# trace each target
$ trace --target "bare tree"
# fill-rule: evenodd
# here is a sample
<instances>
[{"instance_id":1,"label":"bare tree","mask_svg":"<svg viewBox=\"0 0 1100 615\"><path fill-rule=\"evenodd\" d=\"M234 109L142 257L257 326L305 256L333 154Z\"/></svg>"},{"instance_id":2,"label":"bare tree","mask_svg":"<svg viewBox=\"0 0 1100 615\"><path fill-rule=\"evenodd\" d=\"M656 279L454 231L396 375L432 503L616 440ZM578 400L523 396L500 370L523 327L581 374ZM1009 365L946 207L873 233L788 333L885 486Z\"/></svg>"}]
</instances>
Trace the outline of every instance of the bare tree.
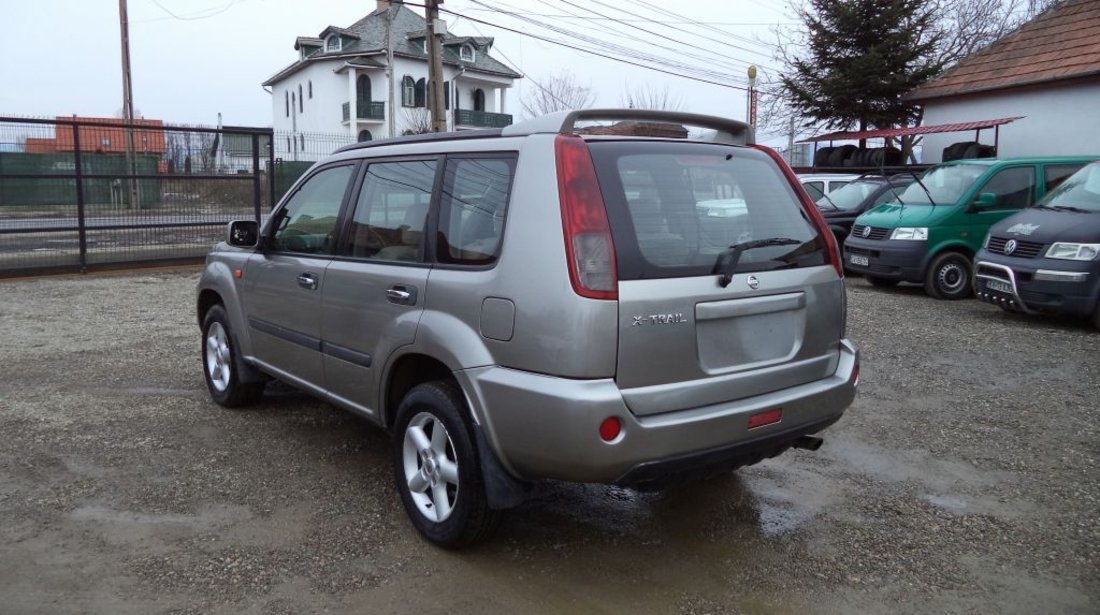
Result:
<instances>
[{"instance_id":1,"label":"bare tree","mask_svg":"<svg viewBox=\"0 0 1100 615\"><path fill-rule=\"evenodd\" d=\"M521 107L526 117L537 117L558 111L578 109L591 107L595 100L590 87L579 84L572 73L563 71L540 82L529 79L534 87L527 90L521 100Z\"/></svg>"},{"instance_id":2,"label":"bare tree","mask_svg":"<svg viewBox=\"0 0 1100 615\"><path fill-rule=\"evenodd\" d=\"M667 85L660 89L647 84L627 89L620 99L620 103L623 107L642 109L674 111L683 110L683 99L679 96L671 94Z\"/></svg>"},{"instance_id":3,"label":"bare tree","mask_svg":"<svg viewBox=\"0 0 1100 615\"><path fill-rule=\"evenodd\" d=\"M433 126L430 113L426 107L409 107L403 109L404 124L408 127L402 132L402 135L425 134L433 132Z\"/></svg>"}]
</instances>

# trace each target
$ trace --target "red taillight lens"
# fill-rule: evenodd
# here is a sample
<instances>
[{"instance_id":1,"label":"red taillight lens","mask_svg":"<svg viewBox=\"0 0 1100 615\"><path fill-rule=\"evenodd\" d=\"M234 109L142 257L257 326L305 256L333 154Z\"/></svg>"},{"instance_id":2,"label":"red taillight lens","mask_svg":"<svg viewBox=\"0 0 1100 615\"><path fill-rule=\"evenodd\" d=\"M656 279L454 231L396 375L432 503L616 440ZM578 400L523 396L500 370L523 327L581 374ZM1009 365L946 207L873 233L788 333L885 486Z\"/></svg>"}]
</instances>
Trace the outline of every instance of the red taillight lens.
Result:
<instances>
[{"instance_id":1,"label":"red taillight lens","mask_svg":"<svg viewBox=\"0 0 1100 615\"><path fill-rule=\"evenodd\" d=\"M838 244L835 237L825 221L816 205L804 189L793 171L776 151L768 147L757 144L753 147L768 154L783 171L792 188L798 196L805 212L811 219L825 241L828 254L828 261L837 272L839 277L844 278L843 263Z\"/></svg>"},{"instance_id":2,"label":"red taillight lens","mask_svg":"<svg viewBox=\"0 0 1100 615\"><path fill-rule=\"evenodd\" d=\"M610 442L618 438L621 432L621 421L616 417L608 417L599 425L599 433L601 438L605 441Z\"/></svg>"},{"instance_id":3,"label":"red taillight lens","mask_svg":"<svg viewBox=\"0 0 1100 615\"><path fill-rule=\"evenodd\" d=\"M555 142L559 193L571 283L576 293L586 298L617 300L617 276L614 247L603 199L589 150L582 138L560 134Z\"/></svg>"}]
</instances>

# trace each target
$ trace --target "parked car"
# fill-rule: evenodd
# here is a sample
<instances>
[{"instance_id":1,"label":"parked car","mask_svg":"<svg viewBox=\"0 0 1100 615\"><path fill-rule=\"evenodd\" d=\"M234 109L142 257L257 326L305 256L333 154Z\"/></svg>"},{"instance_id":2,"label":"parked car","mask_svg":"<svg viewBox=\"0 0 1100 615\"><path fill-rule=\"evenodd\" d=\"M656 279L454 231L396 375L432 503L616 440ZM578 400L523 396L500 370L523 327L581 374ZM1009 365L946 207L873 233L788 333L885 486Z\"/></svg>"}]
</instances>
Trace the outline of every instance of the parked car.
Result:
<instances>
[{"instance_id":1,"label":"parked car","mask_svg":"<svg viewBox=\"0 0 1100 615\"><path fill-rule=\"evenodd\" d=\"M1004 309L1032 314L1045 313L1091 315L1095 325L1100 329L1100 163L1092 163L1078 171L1036 205L993 225L976 257L974 286L977 297Z\"/></svg>"},{"instance_id":2,"label":"parked car","mask_svg":"<svg viewBox=\"0 0 1100 615\"><path fill-rule=\"evenodd\" d=\"M229 408L257 402L269 378L276 378L365 417L393 434L396 485L412 523L426 539L441 546L458 547L487 537L503 509L522 501L534 481L546 479L644 486L754 463L793 447L815 449L822 441L813 435L839 419L854 398L859 374L857 349L845 337L845 294L839 250L812 202L802 198L793 173L772 150L754 145L751 127L732 120L688 114L637 110L586 110L552 114L502 129L416 136L347 146L309 170L286 195L261 230L254 221L237 221L209 256L198 286L197 316L202 329L204 372L212 400ZM611 120L698 124L716 131L713 142L578 132L578 121ZM714 201L743 199L746 215L712 215ZM717 211L737 211L741 204L722 202Z\"/></svg>"},{"instance_id":3,"label":"parked car","mask_svg":"<svg viewBox=\"0 0 1100 615\"><path fill-rule=\"evenodd\" d=\"M841 246L847 237L856 218L861 214L876 205L897 196L915 177L911 175L896 175L888 178L883 176L865 175L816 200L817 205Z\"/></svg>"},{"instance_id":4,"label":"parked car","mask_svg":"<svg viewBox=\"0 0 1100 615\"><path fill-rule=\"evenodd\" d=\"M1033 204L1043 197L1050 187L1097 157L1061 157L1057 158L986 159L953 161L930 168L892 201L879 205L858 217L844 246L845 265L876 285L885 286L905 282L922 283L928 294L938 299L963 299L971 294L972 261L991 225Z\"/></svg>"},{"instance_id":5,"label":"parked car","mask_svg":"<svg viewBox=\"0 0 1100 615\"><path fill-rule=\"evenodd\" d=\"M830 193L861 177L857 174L839 174L817 173L815 174L798 174L798 180L810 195L813 200L817 200L822 196Z\"/></svg>"}]
</instances>

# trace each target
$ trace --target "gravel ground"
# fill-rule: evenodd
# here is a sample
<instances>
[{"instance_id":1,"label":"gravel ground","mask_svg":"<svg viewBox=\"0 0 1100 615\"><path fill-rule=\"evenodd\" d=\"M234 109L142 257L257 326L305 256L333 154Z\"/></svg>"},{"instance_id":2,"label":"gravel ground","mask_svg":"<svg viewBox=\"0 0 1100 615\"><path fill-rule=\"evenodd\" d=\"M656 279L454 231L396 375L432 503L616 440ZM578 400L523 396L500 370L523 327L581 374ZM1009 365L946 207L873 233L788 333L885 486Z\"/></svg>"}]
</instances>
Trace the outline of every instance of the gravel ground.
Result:
<instances>
[{"instance_id":1,"label":"gravel ground","mask_svg":"<svg viewBox=\"0 0 1100 615\"><path fill-rule=\"evenodd\" d=\"M455 554L429 547L413 533L393 488L386 437L348 414L289 390L274 391L257 408L227 412L208 401L199 368L199 333L192 314L195 268L0 282L0 434L0 611L16 613L196 613L411 612L904 613L1095 613L1100 607L1099 334L1080 321L1019 318L978 302L934 302L915 288L881 290L850 279L850 335L864 350L861 395L818 452L796 451L730 475L653 494L592 485L561 485L508 514L494 542Z\"/></svg>"}]
</instances>

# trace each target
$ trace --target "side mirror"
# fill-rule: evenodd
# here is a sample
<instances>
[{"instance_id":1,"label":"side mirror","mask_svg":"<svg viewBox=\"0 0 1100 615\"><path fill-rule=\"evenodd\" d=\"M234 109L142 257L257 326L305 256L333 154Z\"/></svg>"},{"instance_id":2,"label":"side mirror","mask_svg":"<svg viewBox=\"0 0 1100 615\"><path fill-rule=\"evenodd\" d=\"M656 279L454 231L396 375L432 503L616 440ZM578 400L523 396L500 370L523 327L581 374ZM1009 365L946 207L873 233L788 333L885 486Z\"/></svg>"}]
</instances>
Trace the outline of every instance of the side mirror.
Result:
<instances>
[{"instance_id":1,"label":"side mirror","mask_svg":"<svg viewBox=\"0 0 1100 615\"><path fill-rule=\"evenodd\" d=\"M973 209L988 209L997 205L997 197L995 193L984 192L979 194L973 203Z\"/></svg>"},{"instance_id":2,"label":"side mirror","mask_svg":"<svg viewBox=\"0 0 1100 615\"><path fill-rule=\"evenodd\" d=\"M226 241L229 245L237 247L256 247L259 237L259 224L253 220L239 220L230 222L227 227Z\"/></svg>"}]
</instances>

